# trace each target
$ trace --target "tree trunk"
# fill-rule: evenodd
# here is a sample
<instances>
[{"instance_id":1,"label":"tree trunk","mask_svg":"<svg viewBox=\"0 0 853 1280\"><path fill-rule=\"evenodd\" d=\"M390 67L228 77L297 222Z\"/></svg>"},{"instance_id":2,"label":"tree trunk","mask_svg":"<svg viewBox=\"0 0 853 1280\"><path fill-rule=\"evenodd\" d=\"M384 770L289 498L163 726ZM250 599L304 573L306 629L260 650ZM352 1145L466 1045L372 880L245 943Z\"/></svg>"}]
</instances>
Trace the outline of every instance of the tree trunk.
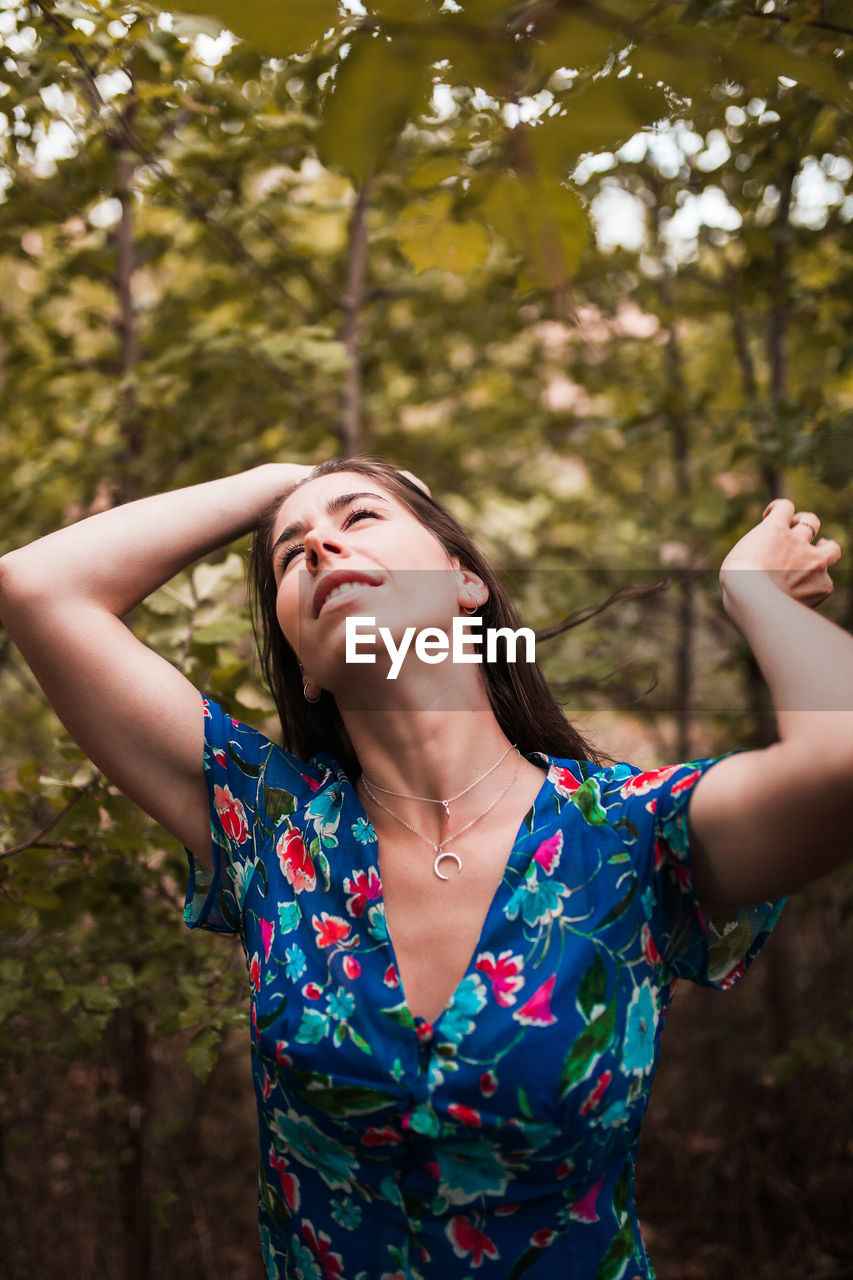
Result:
<instances>
[{"instance_id":1,"label":"tree trunk","mask_svg":"<svg viewBox=\"0 0 853 1280\"><path fill-rule=\"evenodd\" d=\"M114 1062L124 1151L118 1179L122 1232L124 1280L151 1280L151 1225L147 1205L146 1176L150 1099L149 1029L146 1022L131 1006L116 1011L113 1027ZM134 379L140 357L135 287L137 257L135 240L134 181L139 160L127 147L122 131L109 135L116 155L116 193L122 209L116 233L116 271L114 281L118 307L120 429L123 445L120 457L122 472L113 491L116 504L129 501L138 495L141 480L138 465L145 444ZM132 100L125 111L124 121L130 126L134 108ZM139 895L139 910L144 912L145 904Z\"/></svg>"},{"instance_id":2,"label":"tree trunk","mask_svg":"<svg viewBox=\"0 0 853 1280\"><path fill-rule=\"evenodd\" d=\"M694 544L691 506L692 478L689 447L688 397L683 355L676 326L676 310L668 268L664 267L659 282L662 317L664 321L664 366L666 382L664 397L664 415L669 438L676 497L675 514L679 529L679 540L687 544L687 552L681 564L676 566L676 635L674 651L675 678L676 756L677 760L689 760L692 753L692 732L694 668L695 592ZM658 254L663 260L663 239L660 229L662 210L659 184L653 183L657 202L656 219Z\"/></svg>"},{"instance_id":3,"label":"tree trunk","mask_svg":"<svg viewBox=\"0 0 853 1280\"><path fill-rule=\"evenodd\" d=\"M119 1192L122 1230L123 1280L151 1280L151 1234L146 1192L150 1101L150 1082L149 1035L147 1024L131 1009L119 1009L114 1018L114 1040L122 1122L123 1160L119 1170Z\"/></svg>"},{"instance_id":4,"label":"tree trunk","mask_svg":"<svg viewBox=\"0 0 853 1280\"><path fill-rule=\"evenodd\" d=\"M779 196L778 214L772 230L773 252L773 268L771 273L770 302L767 319L767 350L769 373L770 399L769 432L777 432L787 396L787 359L790 277L789 259L790 215L794 181L798 166L795 160L789 160L780 166L778 178ZM760 465L767 501L782 495L784 480L781 468L766 456Z\"/></svg>"},{"instance_id":5,"label":"tree trunk","mask_svg":"<svg viewBox=\"0 0 853 1280\"><path fill-rule=\"evenodd\" d=\"M143 448L143 435L133 378L140 356L137 313L134 292L134 277L136 266L136 251L134 237L134 193L133 184L137 166L136 158L123 147L116 153L116 193L121 205L121 213L116 235L117 260L115 278L118 312L117 328L119 340L119 409L123 447L120 457L122 473L117 479L113 500L118 504L129 501L137 495L140 480L136 465Z\"/></svg>"},{"instance_id":6,"label":"tree trunk","mask_svg":"<svg viewBox=\"0 0 853 1280\"><path fill-rule=\"evenodd\" d=\"M368 253L367 230L370 184L368 179L359 190L351 219L350 230L346 293L342 302L344 314L343 339L348 358L341 435L342 453L348 457L363 450L363 373L362 340L363 310L365 300Z\"/></svg>"}]
</instances>

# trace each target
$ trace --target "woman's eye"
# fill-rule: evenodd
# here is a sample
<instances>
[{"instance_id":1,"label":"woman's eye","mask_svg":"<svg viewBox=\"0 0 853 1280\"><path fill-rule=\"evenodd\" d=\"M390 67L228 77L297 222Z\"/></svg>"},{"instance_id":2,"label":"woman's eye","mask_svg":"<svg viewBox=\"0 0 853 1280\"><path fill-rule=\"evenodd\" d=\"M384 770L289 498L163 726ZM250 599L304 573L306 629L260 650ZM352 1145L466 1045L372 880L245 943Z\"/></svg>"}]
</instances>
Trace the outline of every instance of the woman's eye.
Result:
<instances>
[{"instance_id":1,"label":"woman's eye","mask_svg":"<svg viewBox=\"0 0 853 1280\"><path fill-rule=\"evenodd\" d=\"M358 519L366 516L379 518L377 512L365 508L361 508L350 513L345 522L344 527L347 527Z\"/></svg>"},{"instance_id":2,"label":"woman's eye","mask_svg":"<svg viewBox=\"0 0 853 1280\"><path fill-rule=\"evenodd\" d=\"M288 548L284 551L280 557L279 563L280 569L283 572L291 562L295 555L304 550L303 545L299 544Z\"/></svg>"},{"instance_id":3,"label":"woman's eye","mask_svg":"<svg viewBox=\"0 0 853 1280\"><path fill-rule=\"evenodd\" d=\"M304 545L296 544L282 551L279 560L279 567L282 574L298 553L304 552ZM380 518L379 513L366 508L359 508L348 515L343 524L343 528L347 528L358 520L367 517Z\"/></svg>"}]
</instances>

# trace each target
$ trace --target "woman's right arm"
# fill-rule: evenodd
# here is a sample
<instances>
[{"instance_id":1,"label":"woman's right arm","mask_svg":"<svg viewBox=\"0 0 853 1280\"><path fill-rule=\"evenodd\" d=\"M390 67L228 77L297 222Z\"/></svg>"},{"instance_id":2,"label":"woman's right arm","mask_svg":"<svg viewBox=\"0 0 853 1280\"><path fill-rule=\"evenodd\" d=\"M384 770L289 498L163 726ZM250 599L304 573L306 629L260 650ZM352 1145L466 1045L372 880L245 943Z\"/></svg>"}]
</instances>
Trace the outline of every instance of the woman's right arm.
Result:
<instances>
[{"instance_id":1,"label":"woman's right arm","mask_svg":"<svg viewBox=\"0 0 853 1280\"><path fill-rule=\"evenodd\" d=\"M67 731L105 775L198 856L210 861L210 830L207 794L202 770L203 726L201 698L180 671L139 641L120 619L144 598L189 564L252 530L265 506L311 471L299 464L266 464L236 475L133 502L87 518L0 558L0 616Z\"/></svg>"}]
</instances>

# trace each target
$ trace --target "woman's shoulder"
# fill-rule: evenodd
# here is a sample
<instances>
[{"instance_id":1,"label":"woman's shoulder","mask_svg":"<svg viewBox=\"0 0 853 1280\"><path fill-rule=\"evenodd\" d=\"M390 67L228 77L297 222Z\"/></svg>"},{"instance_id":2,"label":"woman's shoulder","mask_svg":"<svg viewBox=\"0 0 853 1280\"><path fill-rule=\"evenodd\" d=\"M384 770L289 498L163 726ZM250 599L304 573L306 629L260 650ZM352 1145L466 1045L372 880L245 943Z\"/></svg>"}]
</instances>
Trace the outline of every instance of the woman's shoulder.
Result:
<instances>
[{"instance_id":1,"label":"woman's shoulder","mask_svg":"<svg viewBox=\"0 0 853 1280\"><path fill-rule=\"evenodd\" d=\"M549 775L554 782L563 781L569 785L589 782L599 786L614 787L624 792L624 796L644 794L659 789L672 780L678 780L679 775L701 770L720 757L687 761L661 766L648 767L623 760L608 760L600 763L595 761L556 757L540 751L532 753L530 757L549 764Z\"/></svg>"},{"instance_id":2,"label":"woman's shoulder","mask_svg":"<svg viewBox=\"0 0 853 1280\"><path fill-rule=\"evenodd\" d=\"M541 765L547 764L547 779L556 802L557 813L565 821L575 808L594 826L614 825L622 828L627 821L633 828L658 826L668 816L673 818L681 815L697 780L714 759L684 762L650 769L624 760L600 762L553 756L535 751L529 758Z\"/></svg>"},{"instance_id":3,"label":"woman's shoulder","mask_svg":"<svg viewBox=\"0 0 853 1280\"><path fill-rule=\"evenodd\" d=\"M285 791L303 801L309 799L320 790L346 777L342 766L330 752L320 751L306 761L276 742L264 732L232 717L228 711L212 698L203 695L203 710L205 729L205 765L207 769L224 770L228 775L248 784L262 785L265 790L274 789Z\"/></svg>"},{"instance_id":4,"label":"woman's shoulder","mask_svg":"<svg viewBox=\"0 0 853 1280\"><path fill-rule=\"evenodd\" d=\"M570 793L585 784L596 787L623 786L626 780L639 776L643 773L642 767L626 761L609 760L601 763L590 760L555 756L543 751L531 752L529 758L535 763L548 766L548 777L559 792L561 786Z\"/></svg>"}]
</instances>

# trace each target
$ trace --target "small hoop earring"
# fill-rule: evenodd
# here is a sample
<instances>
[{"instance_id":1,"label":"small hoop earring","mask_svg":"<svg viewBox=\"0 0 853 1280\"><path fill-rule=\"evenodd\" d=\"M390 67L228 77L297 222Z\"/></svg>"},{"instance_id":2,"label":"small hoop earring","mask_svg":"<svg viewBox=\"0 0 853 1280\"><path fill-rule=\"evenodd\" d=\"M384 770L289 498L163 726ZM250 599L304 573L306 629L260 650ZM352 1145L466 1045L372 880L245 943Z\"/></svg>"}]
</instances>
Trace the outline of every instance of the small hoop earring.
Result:
<instances>
[{"instance_id":1,"label":"small hoop earring","mask_svg":"<svg viewBox=\"0 0 853 1280\"><path fill-rule=\"evenodd\" d=\"M466 615L471 616L479 610L479 605L473 593L470 597L473 603L473 607L467 607L464 605L461 606L463 611Z\"/></svg>"},{"instance_id":2,"label":"small hoop earring","mask_svg":"<svg viewBox=\"0 0 853 1280\"><path fill-rule=\"evenodd\" d=\"M307 683L303 685L303 694L306 701L312 704L319 702L322 696L322 689L316 697L309 697L307 690L311 686Z\"/></svg>"}]
</instances>

